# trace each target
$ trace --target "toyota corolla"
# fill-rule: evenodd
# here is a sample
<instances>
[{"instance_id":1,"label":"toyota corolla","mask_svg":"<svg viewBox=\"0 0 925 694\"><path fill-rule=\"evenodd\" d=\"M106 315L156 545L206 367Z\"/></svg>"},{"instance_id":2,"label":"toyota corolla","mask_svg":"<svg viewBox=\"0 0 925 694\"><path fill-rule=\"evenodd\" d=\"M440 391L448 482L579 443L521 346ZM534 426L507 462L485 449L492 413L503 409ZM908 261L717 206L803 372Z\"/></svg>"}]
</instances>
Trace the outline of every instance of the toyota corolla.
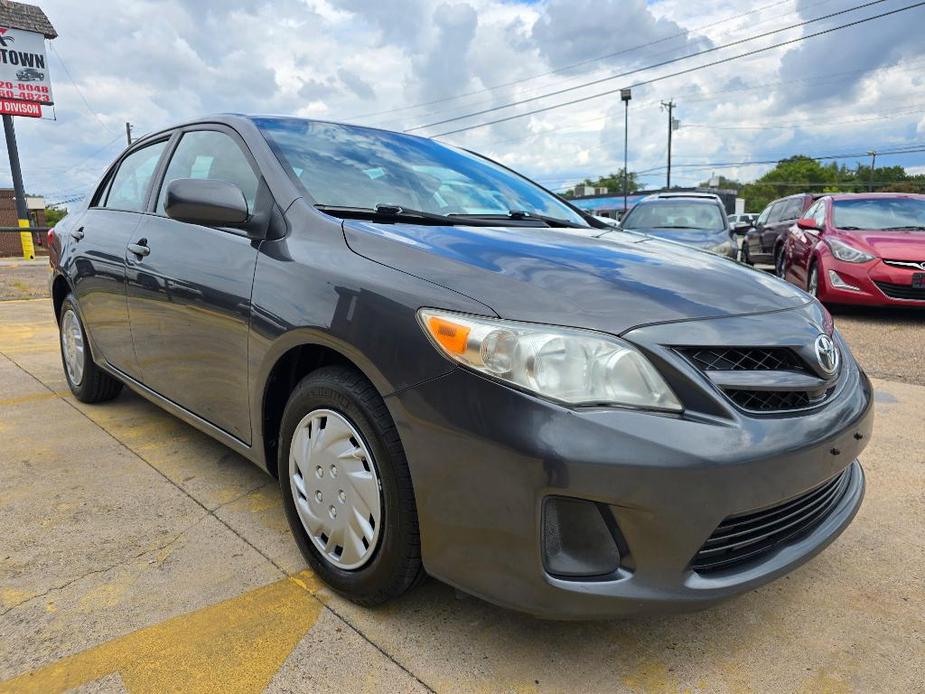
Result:
<instances>
[{"instance_id":1,"label":"toyota corolla","mask_svg":"<svg viewBox=\"0 0 925 694\"><path fill-rule=\"evenodd\" d=\"M861 504L865 479L857 459L872 430L871 386L823 307L801 289L713 254L604 226L528 180L486 158L427 139L372 129L298 119L228 115L199 120L147 136L119 155L88 199L51 233L52 291L65 375L75 397L84 402L110 401L125 385L276 475L294 538L313 570L336 591L365 606L396 598L428 574L486 600L549 618L584 618L699 608L764 584L806 562L843 532Z\"/></svg>"}]
</instances>

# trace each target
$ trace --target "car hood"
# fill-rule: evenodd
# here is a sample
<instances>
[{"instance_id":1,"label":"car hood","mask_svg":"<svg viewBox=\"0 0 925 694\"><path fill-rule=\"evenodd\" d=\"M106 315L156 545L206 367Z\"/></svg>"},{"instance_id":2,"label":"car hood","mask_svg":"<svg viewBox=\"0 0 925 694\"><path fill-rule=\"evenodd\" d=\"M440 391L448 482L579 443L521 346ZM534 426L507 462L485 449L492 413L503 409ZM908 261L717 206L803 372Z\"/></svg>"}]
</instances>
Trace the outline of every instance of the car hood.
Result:
<instances>
[{"instance_id":1,"label":"car hood","mask_svg":"<svg viewBox=\"0 0 925 694\"><path fill-rule=\"evenodd\" d=\"M667 321L717 317L782 310L811 302L809 295L769 275L712 254L626 232L603 232L599 229L515 228L390 224L345 220L343 226L348 246L359 255L462 293L483 303L504 318L594 329L618 334L636 326Z\"/></svg>"},{"instance_id":2,"label":"car hood","mask_svg":"<svg viewBox=\"0 0 925 694\"><path fill-rule=\"evenodd\" d=\"M917 261L925 260L925 231L875 231L838 232L849 241L859 241L881 258L894 260Z\"/></svg>"},{"instance_id":3,"label":"car hood","mask_svg":"<svg viewBox=\"0 0 925 694\"><path fill-rule=\"evenodd\" d=\"M730 239L729 232L722 230L684 229L645 228L630 230L634 233L643 234L687 245L706 248L710 248Z\"/></svg>"}]
</instances>

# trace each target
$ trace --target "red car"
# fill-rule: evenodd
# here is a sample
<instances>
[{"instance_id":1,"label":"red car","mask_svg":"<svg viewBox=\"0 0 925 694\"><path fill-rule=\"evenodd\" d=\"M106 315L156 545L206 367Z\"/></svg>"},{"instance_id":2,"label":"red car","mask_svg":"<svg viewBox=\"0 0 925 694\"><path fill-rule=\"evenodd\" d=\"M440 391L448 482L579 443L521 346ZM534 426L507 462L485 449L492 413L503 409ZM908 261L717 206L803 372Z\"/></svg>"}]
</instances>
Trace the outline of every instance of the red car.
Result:
<instances>
[{"instance_id":1,"label":"red car","mask_svg":"<svg viewBox=\"0 0 925 694\"><path fill-rule=\"evenodd\" d=\"M868 194L833 194L820 198L788 232L784 249L783 277L818 297L823 303L910 306L925 306L925 195L893 193L872 193Z\"/></svg>"}]
</instances>

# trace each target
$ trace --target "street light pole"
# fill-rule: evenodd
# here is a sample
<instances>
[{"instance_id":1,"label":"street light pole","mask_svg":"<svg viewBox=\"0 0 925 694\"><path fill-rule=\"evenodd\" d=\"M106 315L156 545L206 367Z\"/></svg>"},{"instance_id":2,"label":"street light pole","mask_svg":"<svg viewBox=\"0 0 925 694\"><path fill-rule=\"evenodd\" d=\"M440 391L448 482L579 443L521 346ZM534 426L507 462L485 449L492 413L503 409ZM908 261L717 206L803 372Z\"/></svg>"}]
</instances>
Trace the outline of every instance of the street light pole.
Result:
<instances>
[{"instance_id":1,"label":"street light pole","mask_svg":"<svg viewBox=\"0 0 925 694\"><path fill-rule=\"evenodd\" d=\"M870 151L868 154L872 157L871 164L871 168L869 178L869 183L868 187L870 193L873 189L874 173L876 161L876 151Z\"/></svg>"},{"instance_id":2,"label":"street light pole","mask_svg":"<svg viewBox=\"0 0 925 694\"><path fill-rule=\"evenodd\" d=\"M631 89L625 88L620 91L622 101L625 106L624 143L624 154L623 183L624 205L623 214L626 214L628 206L628 110L629 102L632 98Z\"/></svg>"},{"instance_id":3,"label":"street light pole","mask_svg":"<svg viewBox=\"0 0 925 694\"><path fill-rule=\"evenodd\" d=\"M675 121L673 117L673 110L676 105L672 99L667 102L661 102L661 107L668 111L668 136L667 159L667 171L666 190L670 190L671 186L671 167L672 145L672 134L675 127Z\"/></svg>"}]
</instances>

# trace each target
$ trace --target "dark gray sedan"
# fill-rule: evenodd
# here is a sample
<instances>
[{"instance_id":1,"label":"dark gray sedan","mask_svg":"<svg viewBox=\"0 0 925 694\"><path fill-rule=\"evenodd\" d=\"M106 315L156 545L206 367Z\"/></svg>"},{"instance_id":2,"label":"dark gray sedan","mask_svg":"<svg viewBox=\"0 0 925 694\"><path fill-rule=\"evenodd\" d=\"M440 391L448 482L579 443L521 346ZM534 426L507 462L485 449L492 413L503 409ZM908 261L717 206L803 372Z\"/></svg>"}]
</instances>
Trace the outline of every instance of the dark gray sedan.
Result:
<instances>
[{"instance_id":1,"label":"dark gray sedan","mask_svg":"<svg viewBox=\"0 0 925 694\"><path fill-rule=\"evenodd\" d=\"M736 229L726 216L725 210L718 196L712 194L692 193L664 193L648 196L632 207L619 225L626 230L646 234L735 259L738 254L738 242L735 236ZM742 223L743 232L747 226Z\"/></svg>"},{"instance_id":2,"label":"dark gray sedan","mask_svg":"<svg viewBox=\"0 0 925 694\"><path fill-rule=\"evenodd\" d=\"M74 396L85 402L109 401L124 385L222 442L278 478L293 536L314 571L335 590L365 606L403 594L427 574L498 604L548 617L584 618L697 608L762 585L801 564L835 540L861 504L865 482L858 460L872 427L871 387L820 303L791 285L713 255L603 226L532 182L489 160L427 139L366 128L297 119L227 116L199 120L149 135L119 155L85 203L51 232L52 291L65 373Z\"/></svg>"}]
</instances>

